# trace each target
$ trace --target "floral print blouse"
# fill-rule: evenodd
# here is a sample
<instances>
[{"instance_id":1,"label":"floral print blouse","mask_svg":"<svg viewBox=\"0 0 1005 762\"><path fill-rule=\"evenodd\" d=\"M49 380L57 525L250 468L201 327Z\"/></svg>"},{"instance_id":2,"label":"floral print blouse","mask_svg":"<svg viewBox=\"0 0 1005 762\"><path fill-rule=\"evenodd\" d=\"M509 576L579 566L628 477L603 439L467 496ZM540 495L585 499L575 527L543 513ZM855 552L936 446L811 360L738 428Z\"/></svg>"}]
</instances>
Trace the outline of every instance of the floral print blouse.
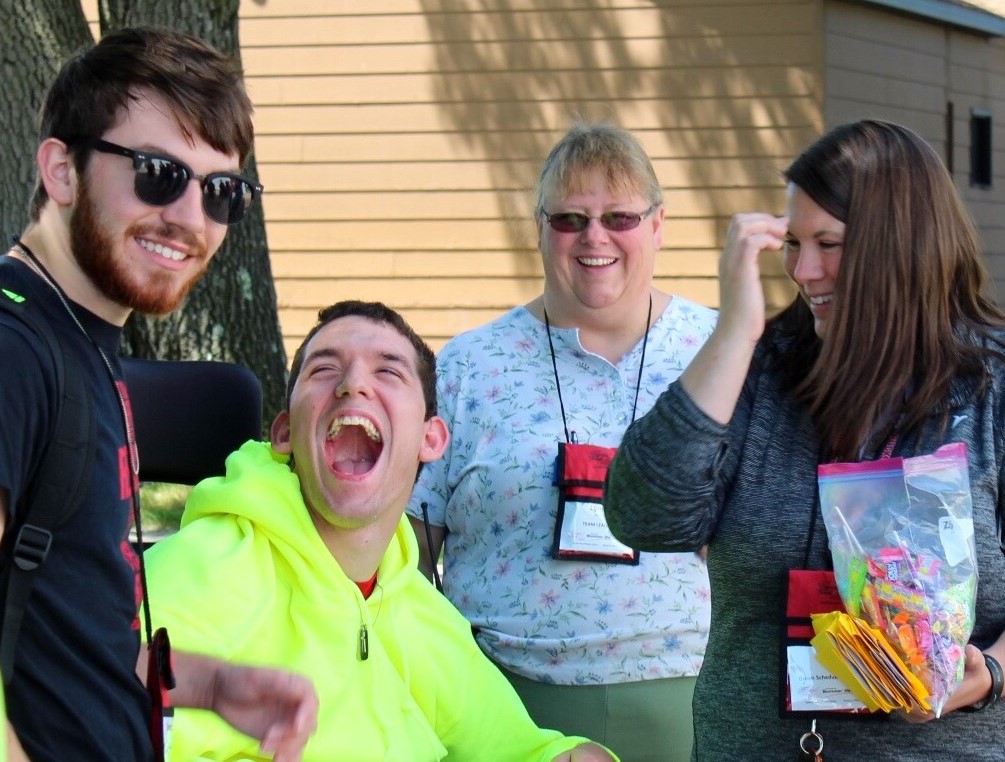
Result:
<instances>
[{"instance_id":1,"label":"floral print blouse","mask_svg":"<svg viewBox=\"0 0 1005 762\"><path fill-rule=\"evenodd\" d=\"M702 662L709 624L709 584L704 562L693 553L641 553L639 565L559 560L551 557L558 503L554 480L558 443L566 439L545 324L519 306L489 324L457 336L446 345L437 358L439 412L450 428L451 440L443 459L424 465L407 511L421 520L425 502L431 524L447 527L444 549L444 592L476 628L481 646L499 665L533 680L568 685L605 684L697 675ZM675 296L649 331L641 379L642 340L617 365L582 348L577 329L551 329L569 436L582 443L615 447L631 420L638 386L637 418L649 410L665 387L679 376L715 326L716 311Z\"/></svg>"}]
</instances>

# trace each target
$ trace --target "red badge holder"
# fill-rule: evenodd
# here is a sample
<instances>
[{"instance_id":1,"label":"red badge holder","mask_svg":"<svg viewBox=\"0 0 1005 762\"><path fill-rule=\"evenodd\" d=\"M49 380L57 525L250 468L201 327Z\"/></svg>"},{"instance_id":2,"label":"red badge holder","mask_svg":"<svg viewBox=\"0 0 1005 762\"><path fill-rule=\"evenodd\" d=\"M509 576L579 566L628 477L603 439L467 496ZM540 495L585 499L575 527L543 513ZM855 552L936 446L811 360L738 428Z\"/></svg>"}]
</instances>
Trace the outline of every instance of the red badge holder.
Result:
<instances>
[{"instance_id":1,"label":"red badge holder","mask_svg":"<svg viewBox=\"0 0 1005 762\"><path fill-rule=\"evenodd\" d=\"M559 499L552 553L552 557L560 560L593 561L634 565L639 564L639 551L625 545L613 537L608 527L603 509L603 490L608 468L617 448L567 442L558 444L557 477Z\"/></svg>"},{"instance_id":2,"label":"red badge holder","mask_svg":"<svg viewBox=\"0 0 1005 762\"><path fill-rule=\"evenodd\" d=\"M827 714L872 714L867 707L843 708L820 706L805 707L793 704L793 686L790 682L790 648L812 649L810 642L814 635L810 614L823 613L844 609L833 572L828 570L789 569L787 573L787 588L785 618L783 623L784 633L781 645L780 694L780 716L795 716L806 715L815 717Z\"/></svg>"}]
</instances>

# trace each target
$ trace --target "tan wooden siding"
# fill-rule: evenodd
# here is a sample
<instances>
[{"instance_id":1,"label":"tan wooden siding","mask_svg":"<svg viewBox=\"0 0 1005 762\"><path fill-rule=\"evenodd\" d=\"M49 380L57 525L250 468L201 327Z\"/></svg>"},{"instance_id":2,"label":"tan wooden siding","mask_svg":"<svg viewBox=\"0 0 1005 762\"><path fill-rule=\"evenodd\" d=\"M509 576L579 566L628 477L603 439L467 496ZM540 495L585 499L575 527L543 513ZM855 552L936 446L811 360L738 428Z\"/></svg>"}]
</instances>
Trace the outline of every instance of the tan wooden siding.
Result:
<instances>
[{"instance_id":1,"label":"tan wooden siding","mask_svg":"<svg viewBox=\"0 0 1005 762\"><path fill-rule=\"evenodd\" d=\"M451 0L247 0L241 4L242 57L256 109L256 146L283 331L289 352L325 303L355 295L380 299L400 309L436 347L460 331L486 321L540 291L541 272L531 214L535 176L542 158L573 116L613 119L637 133L654 159L668 205L664 250L656 266L660 286L716 307L716 259L730 214L745 209L781 210L784 202L777 172L826 126L867 115L909 124L954 160L955 177L982 232L999 297L1005 295L1005 43L867 5L837 0ZM992 189L969 188L969 109L982 108L992 112L995 179ZM764 265L769 304L778 307L792 296L775 258ZM954 103L953 145L947 149L946 102ZM96 0L82 0L87 18L96 23ZM977 3L1002 14L1005 2Z\"/></svg>"},{"instance_id":2,"label":"tan wooden siding","mask_svg":"<svg viewBox=\"0 0 1005 762\"><path fill-rule=\"evenodd\" d=\"M723 2L521 2L378 0L366 3L313 0L270 0L242 3L242 55L256 109L257 153L284 336L290 349L304 333L318 307L345 297L376 298L402 309L433 346L538 294L542 284L532 215L534 182L543 157L575 116L612 119L635 131L651 153L666 194L667 226L656 278L663 288L717 306L716 260L730 214L750 207L781 210L784 202L778 171L820 130L819 3L807 0L767 3L739 0ZM775 259L764 268L774 307L791 298Z\"/></svg>"},{"instance_id":3,"label":"tan wooden siding","mask_svg":"<svg viewBox=\"0 0 1005 762\"><path fill-rule=\"evenodd\" d=\"M827 59L824 111L828 126L863 117L885 118L905 124L923 136L952 164L956 182L980 230L997 298L1005 298L1005 104L1005 43L856 3L827 2L825 19ZM983 108L992 114L994 183L990 189L970 187L970 109ZM953 104L952 146L948 146L947 114L949 102Z\"/></svg>"},{"instance_id":4,"label":"tan wooden siding","mask_svg":"<svg viewBox=\"0 0 1005 762\"><path fill-rule=\"evenodd\" d=\"M933 143L944 139L946 102L946 31L934 24L872 7L843 2L828 2L825 23L826 36L825 115L828 126L864 117L884 118L907 124Z\"/></svg>"},{"instance_id":5,"label":"tan wooden siding","mask_svg":"<svg viewBox=\"0 0 1005 762\"><path fill-rule=\"evenodd\" d=\"M989 269L995 282L995 293L999 300L1005 302L1005 41L998 39L984 42L955 31L949 38L948 75L949 99L955 104L953 132L954 175L979 226L985 248ZM969 180L970 158L970 109L984 109L992 115L992 160L993 182L990 188L971 187Z\"/></svg>"}]
</instances>

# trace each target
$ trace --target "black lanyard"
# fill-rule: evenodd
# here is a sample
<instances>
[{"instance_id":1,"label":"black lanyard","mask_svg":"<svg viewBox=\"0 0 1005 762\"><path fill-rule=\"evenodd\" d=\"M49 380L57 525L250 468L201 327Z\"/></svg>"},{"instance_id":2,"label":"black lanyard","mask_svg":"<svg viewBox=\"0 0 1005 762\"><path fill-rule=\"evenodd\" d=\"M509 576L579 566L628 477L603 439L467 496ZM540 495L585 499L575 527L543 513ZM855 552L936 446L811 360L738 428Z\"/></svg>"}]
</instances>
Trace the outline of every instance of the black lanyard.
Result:
<instances>
[{"instance_id":1,"label":"black lanyard","mask_svg":"<svg viewBox=\"0 0 1005 762\"><path fill-rule=\"evenodd\" d=\"M570 443L570 438L557 367L556 353L554 349L547 310L543 307L544 317L554 375L564 430L566 443ZM652 314L652 297L650 293L647 319L644 334L640 363L632 411L632 423L635 419L639 393L644 366L646 349Z\"/></svg>"}]
</instances>

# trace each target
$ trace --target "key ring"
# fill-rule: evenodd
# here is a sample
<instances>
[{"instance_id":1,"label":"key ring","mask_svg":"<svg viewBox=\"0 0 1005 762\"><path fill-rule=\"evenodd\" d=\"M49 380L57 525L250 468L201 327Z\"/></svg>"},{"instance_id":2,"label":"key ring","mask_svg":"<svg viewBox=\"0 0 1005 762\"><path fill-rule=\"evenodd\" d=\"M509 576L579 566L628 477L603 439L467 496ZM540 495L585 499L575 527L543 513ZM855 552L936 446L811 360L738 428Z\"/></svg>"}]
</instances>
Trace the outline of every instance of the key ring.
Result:
<instances>
[{"instance_id":1,"label":"key ring","mask_svg":"<svg viewBox=\"0 0 1005 762\"><path fill-rule=\"evenodd\" d=\"M799 744L800 748L804 754L815 757L821 755L824 747L824 741L821 735L816 732L816 719L812 719L811 730L803 735L800 739ZM810 739L815 739L818 744L818 748L814 751L807 749L806 744Z\"/></svg>"}]
</instances>

